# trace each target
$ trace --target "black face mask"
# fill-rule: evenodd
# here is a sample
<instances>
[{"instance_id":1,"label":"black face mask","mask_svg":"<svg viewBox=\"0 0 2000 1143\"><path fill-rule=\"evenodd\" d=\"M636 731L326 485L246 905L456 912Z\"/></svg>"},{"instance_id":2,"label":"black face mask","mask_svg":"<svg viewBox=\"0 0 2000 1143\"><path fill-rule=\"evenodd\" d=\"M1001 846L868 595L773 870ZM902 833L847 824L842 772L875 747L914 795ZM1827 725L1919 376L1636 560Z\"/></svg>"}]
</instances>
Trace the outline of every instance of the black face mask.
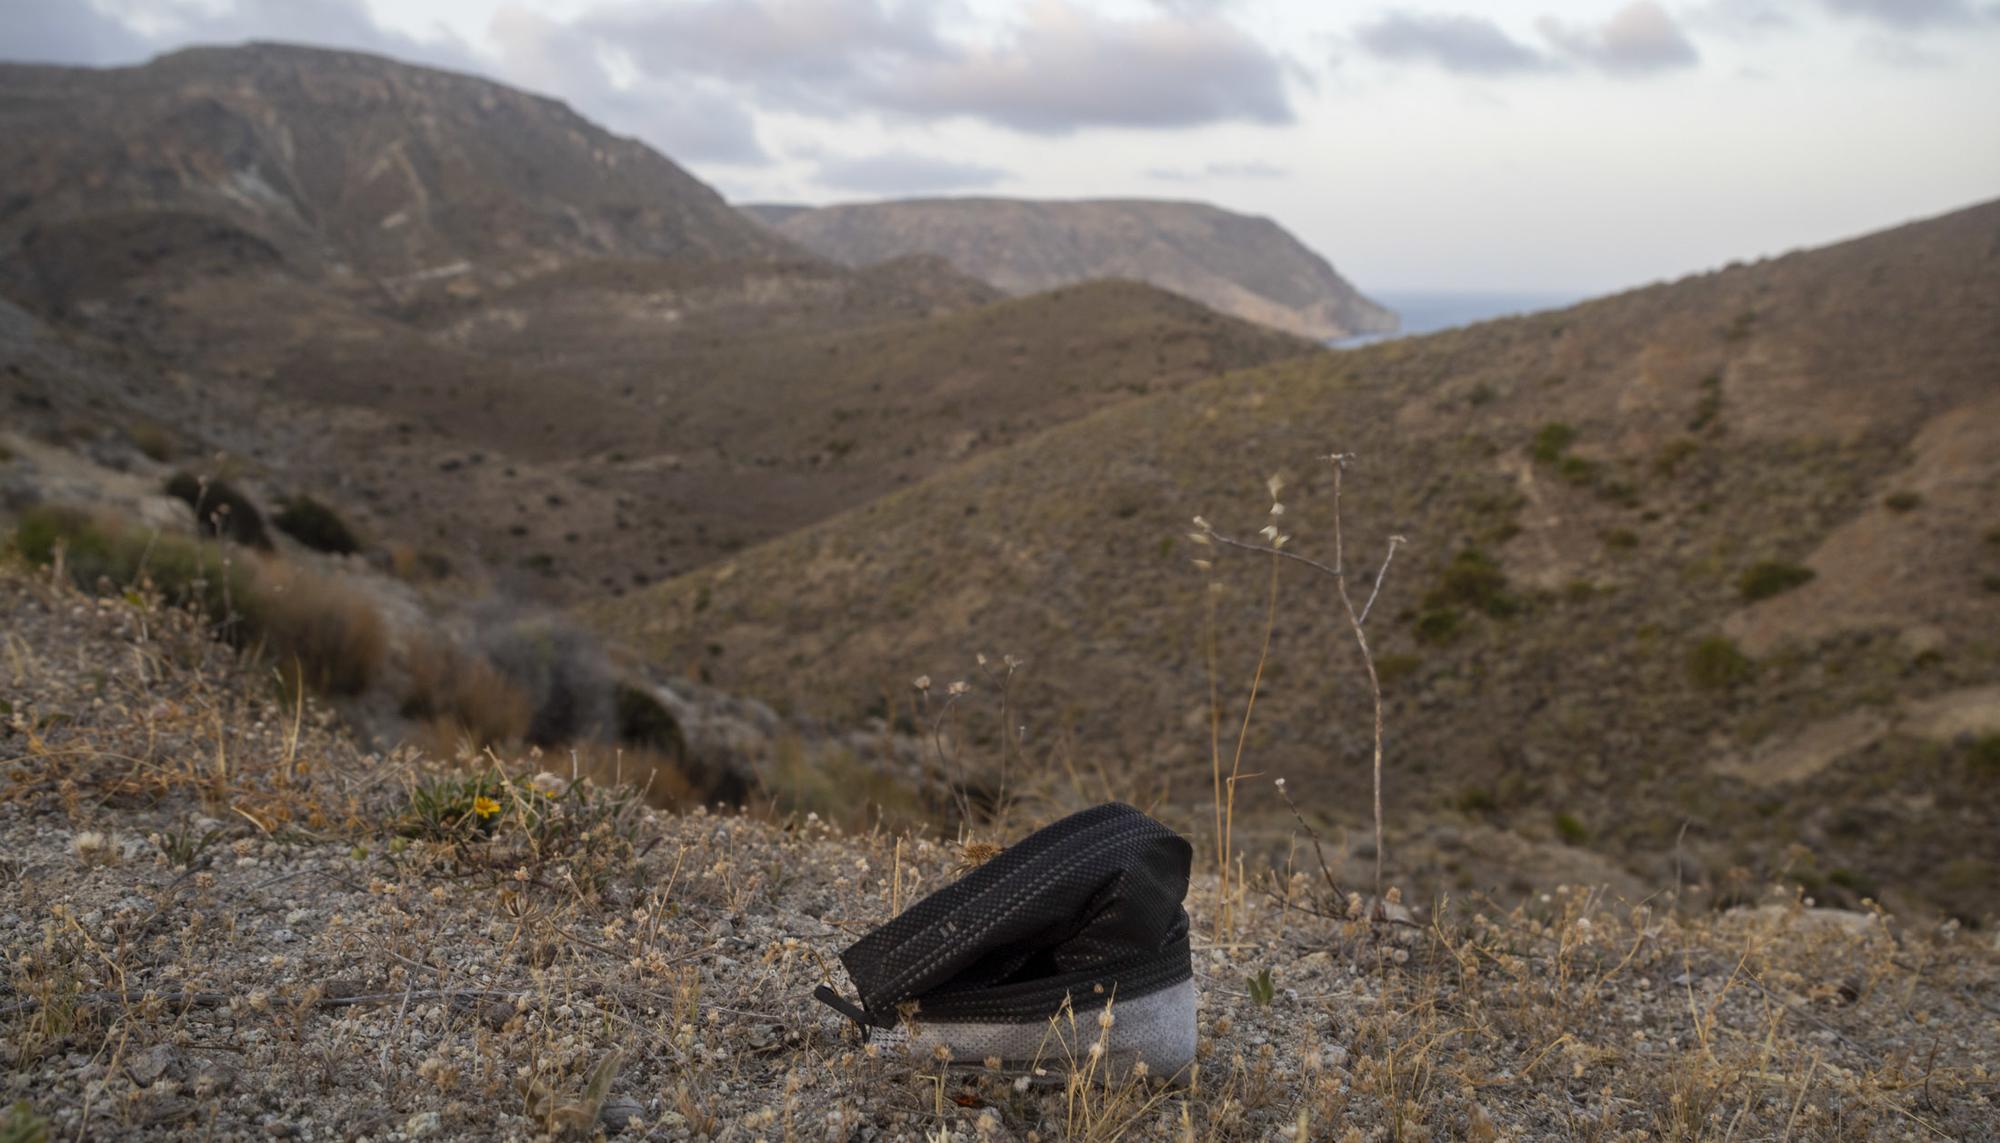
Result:
<instances>
[{"instance_id":1,"label":"black face mask","mask_svg":"<svg viewBox=\"0 0 2000 1143\"><path fill-rule=\"evenodd\" d=\"M1040 830L863 937L840 956L861 997L858 1008L823 984L814 995L867 1028L894 1028L901 1006L913 1001L926 1021L1024 1021L1045 1019L1058 1011L1069 996L1135 999L1192 978L1188 918L1182 904L1189 884L1193 848L1184 838L1130 806L1111 803L1075 814Z\"/></svg>"}]
</instances>

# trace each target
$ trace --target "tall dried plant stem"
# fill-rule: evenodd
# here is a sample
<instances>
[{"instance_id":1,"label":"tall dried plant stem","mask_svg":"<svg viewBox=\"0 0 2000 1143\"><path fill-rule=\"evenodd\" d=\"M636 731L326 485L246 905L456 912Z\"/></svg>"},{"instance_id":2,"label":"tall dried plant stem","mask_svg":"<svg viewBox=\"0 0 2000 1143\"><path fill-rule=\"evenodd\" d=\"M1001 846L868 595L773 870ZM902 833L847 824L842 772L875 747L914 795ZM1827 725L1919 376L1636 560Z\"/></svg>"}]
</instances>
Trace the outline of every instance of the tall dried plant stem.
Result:
<instances>
[{"instance_id":1,"label":"tall dried plant stem","mask_svg":"<svg viewBox=\"0 0 2000 1143\"><path fill-rule=\"evenodd\" d=\"M1392 537L1385 558L1365 607L1359 612L1353 603L1344 571L1344 543L1342 519L1342 480L1345 466L1352 454L1335 453L1328 458L1334 469L1334 506L1335 568L1343 570L1335 580L1367 673L1373 706L1372 798L1374 836L1374 890L1379 901L1383 892L1384 837L1382 792L1383 772L1384 706L1378 673L1365 633L1366 611L1371 609L1401 537Z\"/></svg>"},{"instance_id":2,"label":"tall dried plant stem","mask_svg":"<svg viewBox=\"0 0 2000 1143\"><path fill-rule=\"evenodd\" d=\"M1272 556L1273 573L1271 613L1267 620L1264 649L1267 654L1275 621L1276 571L1280 558L1295 561L1334 579L1367 673L1373 707L1373 755L1372 760L1373 822L1375 839L1374 886L1377 898L1381 898L1385 847L1382 798L1384 746L1384 707L1380 681L1364 626L1378 596L1398 547L1407 541L1400 535L1391 536L1385 556L1366 602L1357 610L1349 593L1344 565L1344 541L1342 511L1342 478L1346 464L1354 454L1336 453L1327 458L1334 466L1334 520L1335 560L1331 566L1281 548L1287 537L1277 535L1274 527L1266 531L1275 539L1271 545L1241 541L1217 531L1203 517L1195 517L1199 541ZM1233 808L1233 785L1238 777L1250 711L1247 707L1230 780L1229 802L1225 803L1221 789L1219 752L1212 741L1218 793L1218 816L1221 853L1227 853L1229 823L1222 815ZM1210 630L1210 673L1212 718L1219 721L1219 708L1215 707L1212 604ZM1226 856L1221 862L1225 886L1228 878ZM1254 706L1258 682L1253 681L1250 704ZM1257 678L1260 682L1265 659L1260 655Z\"/></svg>"},{"instance_id":3,"label":"tall dried plant stem","mask_svg":"<svg viewBox=\"0 0 2000 1143\"><path fill-rule=\"evenodd\" d=\"M1261 680L1267 666L1274 632L1278 597L1279 563L1275 558L1271 562L1265 627L1233 754L1229 775L1223 789L1220 877L1221 906L1218 916L1218 940L1227 940L1233 937L1233 905L1230 861L1233 854L1233 811L1237 784L1243 777L1241 769L1254 708L1261 689Z\"/></svg>"},{"instance_id":4,"label":"tall dried plant stem","mask_svg":"<svg viewBox=\"0 0 2000 1143\"><path fill-rule=\"evenodd\" d=\"M1214 822L1214 838L1216 850L1216 865L1220 876L1226 884L1227 855L1223 819L1222 763L1220 740L1222 713L1220 701L1215 615L1220 585L1212 580L1206 585L1204 626L1210 719ZM1220 940L1220 908L1218 908L1217 933Z\"/></svg>"}]
</instances>

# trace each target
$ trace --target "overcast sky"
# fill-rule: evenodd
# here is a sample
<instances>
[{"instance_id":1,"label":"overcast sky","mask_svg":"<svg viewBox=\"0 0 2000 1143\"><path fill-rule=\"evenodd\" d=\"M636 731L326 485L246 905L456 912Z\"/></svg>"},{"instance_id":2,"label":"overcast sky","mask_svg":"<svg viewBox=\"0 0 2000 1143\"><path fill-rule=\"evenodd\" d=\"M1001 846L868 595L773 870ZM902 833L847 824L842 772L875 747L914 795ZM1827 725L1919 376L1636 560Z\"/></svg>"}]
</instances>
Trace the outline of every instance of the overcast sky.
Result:
<instances>
[{"instance_id":1,"label":"overcast sky","mask_svg":"<svg viewBox=\"0 0 2000 1143\"><path fill-rule=\"evenodd\" d=\"M931 194L1188 197L1276 218L1364 288L1601 292L1830 241L2000 195L2000 0L1450 0L1379 4L1320 0L162 0L0 0L0 58L122 65L186 43L280 39L367 50L481 73L564 99L588 116L654 144L735 200L822 202Z\"/></svg>"}]
</instances>

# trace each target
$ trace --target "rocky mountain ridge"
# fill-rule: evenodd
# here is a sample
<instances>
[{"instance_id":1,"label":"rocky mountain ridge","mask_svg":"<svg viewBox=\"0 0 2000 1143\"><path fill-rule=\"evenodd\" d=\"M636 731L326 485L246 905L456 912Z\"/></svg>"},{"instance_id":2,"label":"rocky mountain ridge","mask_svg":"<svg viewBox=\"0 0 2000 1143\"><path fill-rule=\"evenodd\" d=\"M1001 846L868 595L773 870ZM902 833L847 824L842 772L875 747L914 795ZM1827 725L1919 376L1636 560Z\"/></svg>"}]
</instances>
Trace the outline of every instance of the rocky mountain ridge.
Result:
<instances>
[{"instance_id":1,"label":"rocky mountain ridge","mask_svg":"<svg viewBox=\"0 0 2000 1143\"><path fill-rule=\"evenodd\" d=\"M823 255L856 266L917 252L942 256L962 271L1014 294L1035 292L1094 278L1128 277L1182 294L1228 314L1321 341L1396 329L1395 315L1357 292L1329 263L1269 219L1240 215L1205 203L1146 200L1039 201L993 198L950 198L839 205L814 208L752 204L742 209L784 236Z\"/></svg>"}]
</instances>

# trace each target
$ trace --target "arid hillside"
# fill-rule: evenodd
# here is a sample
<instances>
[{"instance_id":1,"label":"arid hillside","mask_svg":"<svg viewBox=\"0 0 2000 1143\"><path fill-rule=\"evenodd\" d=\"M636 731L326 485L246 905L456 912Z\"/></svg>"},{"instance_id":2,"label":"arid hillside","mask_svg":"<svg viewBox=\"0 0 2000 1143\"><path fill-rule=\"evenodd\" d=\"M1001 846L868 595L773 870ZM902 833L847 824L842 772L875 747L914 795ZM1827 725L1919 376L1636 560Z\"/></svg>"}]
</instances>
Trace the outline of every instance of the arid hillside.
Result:
<instances>
[{"instance_id":1,"label":"arid hillside","mask_svg":"<svg viewBox=\"0 0 2000 1143\"><path fill-rule=\"evenodd\" d=\"M157 249L120 250L99 235L107 224L128 226L158 247L203 230L240 232L239 243L267 248L295 270L351 294L394 302L439 289L462 290L518 278L579 257L647 255L685 259L783 256L790 248L732 212L712 190L645 145L604 132L557 102L479 79L355 53L273 44L183 50L134 68L103 70L8 64L0 67L0 181L7 189L0 239L32 277L60 290L126 256L143 261L165 253Z\"/></svg>"},{"instance_id":2,"label":"arid hillside","mask_svg":"<svg viewBox=\"0 0 2000 1143\"><path fill-rule=\"evenodd\" d=\"M480 80L351 53L256 45L182 52L130 70L0 67L0 166L10 191L0 226L0 296L16 307L7 384L41 432L69 442L144 434L162 456L247 479L277 495L308 492L354 518L379 552L395 547L516 593L556 600L630 589L854 506L965 458L1124 399L1309 351L1309 344L1146 287L1099 283L1057 295L1011 299L934 257L910 256L852 270L804 251L744 218L663 156L600 131L553 102Z\"/></svg>"},{"instance_id":3,"label":"arid hillside","mask_svg":"<svg viewBox=\"0 0 2000 1143\"><path fill-rule=\"evenodd\" d=\"M1211 735L1228 761L1266 627L1271 558L1189 542L1193 516L1251 543L1268 521L1292 537L1289 550L1333 560L1331 451L1353 452L1343 509L1348 570L1365 583L1394 533L1405 537L1368 627L1388 698L1389 863L1429 884L1473 886L1523 877L1499 838L1533 842L1651 886L1687 883L1721 901L1763 876L1789 876L1822 901L1893 900L1982 920L2000 909L1994 770L2000 759L2000 405L2000 203L1891 231L1530 317L1278 364L1110 408L655 589L584 609L603 629L642 635L658 660L705 663L720 684L834 718L913 715L915 677L935 679L924 723L937 716L946 679L968 678L976 690L950 707L987 789L1003 761L1134 783L1192 814L1211 797ZM1286 836L1290 820L1267 783L1284 776L1305 810L1368 854L1369 719L1367 683L1330 580L1289 561L1277 566L1272 648L1245 741L1240 811ZM1205 601L1214 600L1221 727L1211 727ZM1282 474L1284 515L1271 518L1266 477Z\"/></svg>"},{"instance_id":4,"label":"arid hillside","mask_svg":"<svg viewBox=\"0 0 2000 1143\"><path fill-rule=\"evenodd\" d=\"M908 254L937 254L969 274L1013 293L1029 293L1096 278L1129 277L1193 298L1221 312L1319 340L1395 330L1396 316L1363 296L1325 260L1269 219L1239 215L1203 203L1135 200L1057 201L966 198L900 201L811 208L751 205L743 209L790 239L825 256L856 267Z\"/></svg>"}]
</instances>

